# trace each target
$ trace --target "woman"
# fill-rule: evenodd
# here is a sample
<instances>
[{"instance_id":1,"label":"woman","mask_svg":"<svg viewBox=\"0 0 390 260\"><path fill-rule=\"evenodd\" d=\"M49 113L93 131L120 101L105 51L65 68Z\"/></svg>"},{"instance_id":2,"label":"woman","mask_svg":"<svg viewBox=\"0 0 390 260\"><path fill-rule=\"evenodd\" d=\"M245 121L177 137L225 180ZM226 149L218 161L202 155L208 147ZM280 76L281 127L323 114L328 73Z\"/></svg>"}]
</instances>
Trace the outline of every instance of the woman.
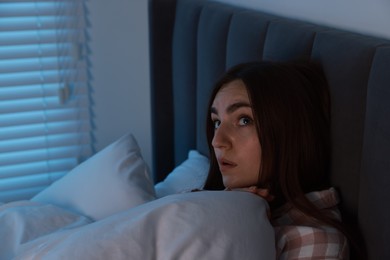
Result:
<instances>
[{"instance_id":1,"label":"woman","mask_svg":"<svg viewBox=\"0 0 390 260\"><path fill-rule=\"evenodd\" d=\"M328 176L330 153L330 108L329 95L326 81L320 70L311 63L286 63L255 62L239 65L229 70L215 86L208 109L207 132L211 163L208 177L204 189L215 190L242 190L252 192L264 198L269 202L271 211L271 220L275 228L277 253L279 259L292 259L308 257L308 259L347 259L349 254L347 235L340 221L340 216L336 206L338 202L336 190L330 188Z\"/></svg>"}]
</instances>

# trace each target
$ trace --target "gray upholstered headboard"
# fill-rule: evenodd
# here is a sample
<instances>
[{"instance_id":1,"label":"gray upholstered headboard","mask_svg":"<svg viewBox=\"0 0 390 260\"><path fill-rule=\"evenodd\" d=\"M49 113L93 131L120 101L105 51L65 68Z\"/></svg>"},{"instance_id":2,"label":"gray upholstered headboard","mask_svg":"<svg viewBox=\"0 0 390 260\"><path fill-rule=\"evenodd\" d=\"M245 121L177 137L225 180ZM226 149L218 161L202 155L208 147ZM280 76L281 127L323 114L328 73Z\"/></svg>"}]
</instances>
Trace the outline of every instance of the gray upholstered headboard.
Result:
<instances>
[{"instance_id":1,"label":"gray upholstered headboard","mask_svg":"<svg viewBox=\"0 0 390 260\"><path fill-rule=\"evenodd\" d=\"M341 193L343 207L346 220L352 224L360 227L367 246L369 259L390 259L390 247L386 244L390 239L390 121L390 41L362 35L268 14L204 0L150 0L151 71L154 168L156 182L163 179L174 167L185 159L189 149L196 149L207 155L204 126L206 106L208 96L214 82L228 67L241 62L253 60L268 60L279 61L297 59L312 59L320 62L324 69L331 89L332 107L332 157L331 176L333 184Z\"/></svg>"}]
</instances>

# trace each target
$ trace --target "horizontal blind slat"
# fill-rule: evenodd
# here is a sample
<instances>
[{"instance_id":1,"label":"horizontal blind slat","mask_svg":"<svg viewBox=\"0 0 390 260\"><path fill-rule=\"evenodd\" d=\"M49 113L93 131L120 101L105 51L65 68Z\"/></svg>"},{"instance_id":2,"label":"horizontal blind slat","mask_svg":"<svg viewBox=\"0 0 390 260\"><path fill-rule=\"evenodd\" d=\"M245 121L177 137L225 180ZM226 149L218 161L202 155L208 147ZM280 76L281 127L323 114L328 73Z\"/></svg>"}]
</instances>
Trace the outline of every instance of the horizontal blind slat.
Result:
<instances>
[{"instance_id":1,"label":"horizontal blind slat","mask_svg":"<svg viewBox=\"0 0 390 260\"><path fill-rule=\"evenodd\" d=\"M51 83L53 84L35 85L29 85L8 87L4 87L0 88L0 100L7 100L28 99L33 98L42 97L43 95L47 97L58 96L58 91L60 87L63 87L63 83ZM73 92L78 94L76 96L88 96L88 87L86 82L73 82L74 88Z\"/></svg>"},{"instance_id":2,"label":"horizontal blind slat","mask_svg":"<svg viewBox=\"0 0 390 260\"><path fill-rule=\"evenodd\" d=\"M33 186L38 187L52 183L54 181L65 174L67 172L52 172L54 173L46 174L38 174L26 177L19 178L21 177L10 178L0 183L0 193L6 191L22 189L25 189ZM26 179L28 179L28 182L25 182Z\"/></svg>"},{"instance_id":3,"label":"horizontal blind slat","mask_svg":"<svg viewBox=\"0 0 390 260\"><path fill-rule=\"evenodd\" d=\"M61 1L63 2L53 1L38 1L32 2L26 1L20 2L16 1L8 2L1 3L0 13L0 17L30 16L31 15L50 16L57 15L60 8L62 15L66 14L75 16L81 12L82 6L82 2Z\"/></svg>"},{"instance_id":4,"label":"horizontal blind slat","mask_svg":"<svg viewBox=\"0 0 390 260\"><path fill-rule=\"evenodd\" d=\"M3 74L0 80L0 87L7 86L5 87L13 86L17 86L35 84L50 84L62 81L62 75L66 75L67 81L86 81L88 76L86 70L79 71L67 70L61 73L57 70L49 70L51 71L33 72L13 73Z\"/></svg>"},{"instance_id":5,"label":"horizontal blind slat","mask_svg":"<svg viewBox=\"0 0 390 260\"><path fill-rule=\"evenodd\" d=\"M69 71L71 67L73 71L84 70L86 67L85 62L76 60L70 55L66 56L48 57L42 57L21 59L3 60L0 59L0 74L12 73L19 72L38 71L45 70L53 70L60 69L58 63L60 59L62 68L68 68Z\"/></svg>"},{"instance_id":6,"label":"horizontal blind slat","mask_svg":"<svg viewBox=\"0 0 390 260\"><path fill-rule=\"evenodd\" d=\"M83 145L87 144L91 142L91 136L87 133L64 133L66 134L61 134L40 136L24 138L16 139L11 139L3 141L0 141L0 156L5 153L7 153L24 150L25 151L38 149L42 149L46 147L56 147L76 145Z\"/></svg>"},{"instance_id":7,"label":"horizontal blind slat","mask_svg":"<svg viewBox=\"0 0 390 260\"><path fill-rule=\"evenodd\" d=\"M38 57L36 56L43 57L48 57L53 56L55 57L59 55L58 47L56 43L43 43L39 44L30 44L11 46L0 46L0 59L12 59L23 58ZM65 43L61 43L61 51L64 52L70 53L74 47L74 43L70 42Z\"/></svg>"},{"instance_id":8,"label":"horizontal blind slat","mask_svg":"<svg viewBox=\"0 0 390 260\"><path fill-rule=\"evenodd\" d=\"M0 128L0 140L4 140L11 139L33 137L48 134L48 135L55 134L82 132L91 132L92 128L90 120L68 120L70 121L49 122L45 123L33 124L30 125L26 124L17 126L5 127Z\"/></svg>"},{"instance_id":9,"label":"horizontal blind slat","mask_svg":"<svg viewBox=\"0 0 390 260\"><path fill-rule=\"evenodd\" d=\"M4 101L0 102L0 119L2 114L7 114L31 111L57 109L61 109L64 107L61 103L58 96L44 97L30 99L20 100L16 100ZM82 106L83 107L87 107L89 103L89 100L87 96L78 95L67 102L66 106L67 108L78 107Z\"/></svg>"},{"instance_id":10,"label":"horizontal blind slat","mask_svg":"<svg viewBox=\"0 0 390 260\"><path fill-rule=\"evenodd\" d=\"M22 163L56 159L65 158L80 157L84 158L91 154L91 147L88 145L82 145L78 146L58 147L52 148L42 149L22 151L16 152L11 152L7 154L0 154L0 166L6 165L10 165Z\"/></svg>"},{"instance_id":11,"label":"horizontal blind slat","mask_svg":"<svg viewBox=\"0 0 390 260\"><path fill-rule=\"evenodd\" d=\"M52 172L43 174L39 174L20 178L15 178L9 179L0 183L0 202L8 202L18 200L27 200L29 199L45 188L65 175L69 171L60 171L56 172Z\"/></svg>"},{"instance_id":12,"label":"horizontal blind slat","mask_svg":"<svg viewBox=\"0 0 390 260\"><path fill-rule=\"evenodd\" d=\"M37 31L26 31L0 32L0 45L20 45L31 44L52 43L57 43L58 41L57 35L58 31L56 30L41 30ZM84 34L81 30L68 29L66 35L66 39L63 39L64 42L76 42L79 40L84 38Z\"/></svg>"},{"instance_id":13,"label":"horizontal blind slat","mask_svg":"<svg viewBox=\"0 0 390 260\"><path fill-rule=\"evenodd\" d=\"M7 191L1 192L0 193L0 202L4 202L4 203L13 201L22 200L28 200L41 191L48 186L50 185L48 184L44 184L46 185L40 186L30 187L30 184L28 187L30 188L20 189L15 189Z\"/></svg>"},{"instance_id":14,"label":"horizontal blind slat","mask_svg":"<svg viewBox=\"0 0 390 260\"><path fill-rule=\"evenodd\" d=\"M0 127L7 126L13 126L27 124L32 124L50 122L57 122L71 120L79 119L83 119L88 120L89 118L89 110L86 108L70 108L68 109L55 109L46 111L42 111L26 112L16 114L0 115Z\"/></svg>"},{"instance_id":15,"label":"horizontal blind slat","mask_svg":"<svg viewBox=\"0 0 390 260\"><path fill-rule=\"evenodd\" d=\"M79 20L72 16L68 16L62 15L64 16L43 16L39 17L35 16L13 17L5 17L0 18L0 31L21 31L41 29L49 29L58 28L58 24L61 22L62 28L80 28L81 31L85 23L79 21Z\"/></svg>"},{"instance_id":16,"label":"horizontal blind slat","mask_svg":"<svg viewBox=\"0 0 390 260\"><path fill-rule=\"evenodd\" d=\"M0 166L0 179L12 178L38 174L48 174L51 172L55 172L62 171L60 172L68 171L72 169L78 165L79 161L75 158L66 158L64 159L60 159L40 161L29 163L23 163L16 165L12 165Z\"/></svg>"}]
</instances>

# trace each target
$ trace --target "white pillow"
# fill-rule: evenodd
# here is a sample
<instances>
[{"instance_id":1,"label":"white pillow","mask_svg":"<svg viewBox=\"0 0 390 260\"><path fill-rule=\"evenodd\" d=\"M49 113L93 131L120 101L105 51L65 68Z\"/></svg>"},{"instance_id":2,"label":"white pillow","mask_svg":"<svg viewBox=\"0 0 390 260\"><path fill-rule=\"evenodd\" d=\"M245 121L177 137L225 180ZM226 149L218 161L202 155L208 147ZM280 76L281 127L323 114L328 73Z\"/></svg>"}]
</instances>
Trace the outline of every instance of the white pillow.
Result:
<instances>
[{"instance_id":1,"label":"white pillow","mask_svg":"<svg viewBox=\"0 0 390 260\"><path fill-rule=\"evenodd\" d=\"M144 161L137 143L132 134L128 133L72 170L63 177L41 192L31 199L34 201L53 204L82 214L95 220L99 220L116 213L155 199L155 195L153 183L148 166Z\"/></svg>"},{"instance_id":2,"label":"white pillow","mask_svg":"<svg viewBox=\"0 0 390 260\"><path fill-rule=\"evenodd\" d=\"M209 159L201 154L195 150L190 150L188 155L188 159L178 166L170 173L167 176L163 181L155 185L156 196L159 198L163 197L167 195L179 193L188 192L195 189L202 189L207 178L209 167Z\"/></svg>"}]
</instances>

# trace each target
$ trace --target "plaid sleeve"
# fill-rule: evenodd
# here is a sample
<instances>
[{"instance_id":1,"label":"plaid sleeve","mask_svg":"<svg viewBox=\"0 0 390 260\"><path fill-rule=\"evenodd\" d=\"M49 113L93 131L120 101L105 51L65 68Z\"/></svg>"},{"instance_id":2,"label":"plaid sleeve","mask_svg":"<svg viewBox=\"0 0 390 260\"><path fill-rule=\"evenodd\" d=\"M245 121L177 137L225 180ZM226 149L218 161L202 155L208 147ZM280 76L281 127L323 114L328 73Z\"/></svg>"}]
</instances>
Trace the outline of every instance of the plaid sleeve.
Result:
<instances>
[{"instance_id":1,"label":"plaid sleeve","mask_svg":"<svg viewBox=\"0 0 390 260\"><path fill-rule=\"evenodd\" d=\"M315 228L316 227L284 225L275 228L277 259L299 259L303 260L310 259L348 259L349 250L347 240L343 234L336 229L331 227Z\"/></svg>"}]
</instances>

